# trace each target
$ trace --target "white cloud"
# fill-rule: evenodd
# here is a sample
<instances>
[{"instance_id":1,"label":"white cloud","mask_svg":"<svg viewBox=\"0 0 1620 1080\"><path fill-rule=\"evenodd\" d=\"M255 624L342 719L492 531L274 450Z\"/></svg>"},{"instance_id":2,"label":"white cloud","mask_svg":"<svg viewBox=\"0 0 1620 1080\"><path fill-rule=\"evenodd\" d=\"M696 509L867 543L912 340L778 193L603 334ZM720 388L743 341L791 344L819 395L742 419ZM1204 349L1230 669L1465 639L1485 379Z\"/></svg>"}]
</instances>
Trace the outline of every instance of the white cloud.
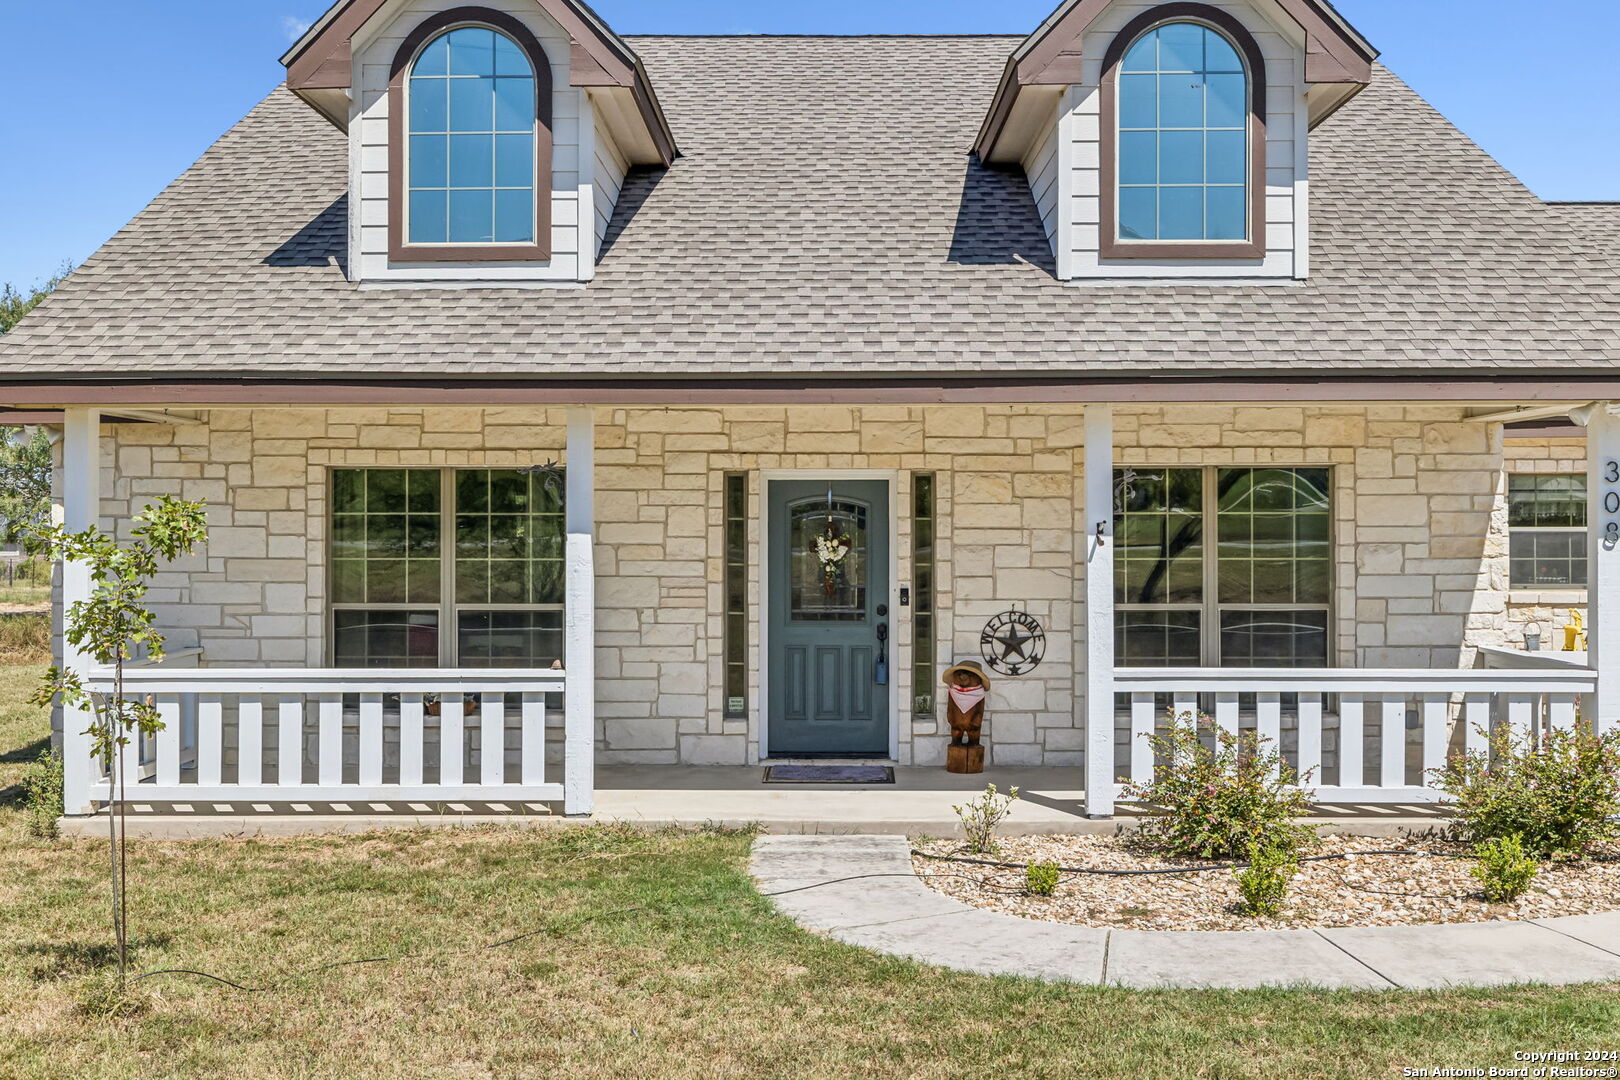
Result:
<instances>
[{"instance_id":1,"label":"white cloud","mask_svg":"<svg viewBox=\"0 0 1620 1080\"><path fill-rule=\"evenodd\" d=\"M288 15L281 18L281 26L289 41L295 41L302 37L311 25L311 21Z\"/></svg>"}]
</instances>

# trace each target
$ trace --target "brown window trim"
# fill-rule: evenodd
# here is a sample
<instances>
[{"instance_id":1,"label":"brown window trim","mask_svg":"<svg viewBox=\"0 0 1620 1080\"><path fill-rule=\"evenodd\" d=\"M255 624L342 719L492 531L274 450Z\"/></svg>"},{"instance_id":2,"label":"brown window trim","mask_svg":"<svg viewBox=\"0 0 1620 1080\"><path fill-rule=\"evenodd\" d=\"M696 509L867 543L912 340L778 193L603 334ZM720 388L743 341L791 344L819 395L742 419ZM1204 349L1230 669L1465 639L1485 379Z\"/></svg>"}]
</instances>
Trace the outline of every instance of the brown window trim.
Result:
<instances>
[{"instance_id":1,"label":"brown window trim","mask_svg":"<svg viewBox=\"0 0 1620 1080\"><path fill-rule=\"evenodd\" d=\"M390 261L442 263L535 262L551 260L552 88L550 61L535 36L515 17L492 9L468 6L444 11L426 19L409 34L393 59L389 85L389 142L388 149L389 193L388 236ZM535 167L535 242L531 244L413 245L406 243L405 201L406 143L404 86L410 66L421 47L442 31L461 24L483 24L506 34L526 53L535 71L536 110Z\"/></svg>"},{"instance_id":2,"label":"brown window trim","mask_svg":"<svg viewBox=\"0 0 1620 1080\"><path fill-rule=\"evenodd\" d=\"M1104 259L1263 259L1266 252L1266 186L1265 63L1257 44L1246 28L1229 13L1202 3L1179 2L1161 5L1136 17L1114 37L1104 57L1100 93L1100 257ZM1207 23L1225 33L1242 51L1248 64L1249 115L1248 180L1250 192L1249 241L1235 242L1121 240L1117 235L1117 79L1119 66L1128 47L1147 30L1162 23L1186 18Z\"/></svg>"}]
</instances>

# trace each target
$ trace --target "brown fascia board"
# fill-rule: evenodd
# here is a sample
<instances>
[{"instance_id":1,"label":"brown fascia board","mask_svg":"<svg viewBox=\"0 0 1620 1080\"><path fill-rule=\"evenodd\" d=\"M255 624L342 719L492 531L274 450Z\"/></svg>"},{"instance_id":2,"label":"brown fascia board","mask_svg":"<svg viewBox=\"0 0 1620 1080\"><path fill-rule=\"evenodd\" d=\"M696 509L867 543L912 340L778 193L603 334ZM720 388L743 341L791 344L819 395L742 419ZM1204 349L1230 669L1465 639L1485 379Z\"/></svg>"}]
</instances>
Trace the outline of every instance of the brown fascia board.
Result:
<instances>
[{"instance_id":1,"label":"brown fascia board","mask_svg":"<svg viewBox=\"0 0 1620 1080\"><path fill-rule=\"evenodd\" d=\"M663 165L669 165L679 153L674 138L638 56L630 48L609 31L594 12L574 0L534 0L571 37L570 84L574 86L621 86L631 88ZM286 86L341 128L347 124L319 101L318 91L346 90L353 85L352 39L388 0L348 0L328 13L281 59L287 70Z\"/></svg>"},{"instance_id":2,"label":"brown fascia board","mask_svg":"<svg viewBox=\"0 0 1620 1080\"><path fill-rule=\"evenodd\" d=\"M991 159L1021 87L1033 85L1067 85L1079 82L1083 34L1114 0L1075 0L1066 12L1049 20L1013 52L972 149L983 162ZM1364 87L1371 79L1371 64L1379 52L1344 22L1331 7L1317 0L1276 0L1279 6L1306 31L1306 83L1346 83Z\"/></svg>"},{"instance_id":3,"label":"brown fascia board","mask_svg":"<svg viewBox=\"0 0 1620 1080\"><path fill-rule=\"evenodd\" d=\"M389 380L239 379L195 380L94 380L0 384L0 405L26 410L72 407L354 407L390 405L485 407L517 405L662 407L690 405L947 404L1118 404L1311 402L1333 404L1409 403L1473 405L1519 402L1620 399L1620 376L1458 377L1403 375L1346 377L1291 373L1198 379L1181 377L968 376L925 379L878 376L832 380L823 376L644 378L521 378Z\"/></svg>"},{"instance_id":4,"label":"brown fascia board","mask_svg":"<svg viewBox=\"0 0 1620 1080\"><path fill-rule=\"evenodd\" d=\"M1587 436L1587 429L1571 421L1559 421L1555 419L1533 421L1525 421L1503 424L1503 439L1535 441L1556 439L1573 440L1585 440Z\"/></svg>"}]
</instances>

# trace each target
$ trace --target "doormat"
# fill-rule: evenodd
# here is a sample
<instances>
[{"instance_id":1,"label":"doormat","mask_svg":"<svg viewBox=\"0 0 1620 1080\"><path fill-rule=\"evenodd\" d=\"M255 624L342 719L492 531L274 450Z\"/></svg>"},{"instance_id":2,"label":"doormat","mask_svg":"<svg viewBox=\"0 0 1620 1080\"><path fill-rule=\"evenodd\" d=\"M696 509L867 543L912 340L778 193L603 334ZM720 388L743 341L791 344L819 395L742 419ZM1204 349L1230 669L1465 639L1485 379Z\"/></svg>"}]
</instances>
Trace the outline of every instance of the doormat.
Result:
<instances>
[{"instance_id":1,"label":"doormat","mask_svg":"<svg viewBox=\"0 0 1620 1080\"><path fill-rule=\"evenodd\" d=\"M767 766L764 771L763 784L894 784L894 769L889 766L838 764L815 765L786 764Z\"/></svg>"}]
</instances>

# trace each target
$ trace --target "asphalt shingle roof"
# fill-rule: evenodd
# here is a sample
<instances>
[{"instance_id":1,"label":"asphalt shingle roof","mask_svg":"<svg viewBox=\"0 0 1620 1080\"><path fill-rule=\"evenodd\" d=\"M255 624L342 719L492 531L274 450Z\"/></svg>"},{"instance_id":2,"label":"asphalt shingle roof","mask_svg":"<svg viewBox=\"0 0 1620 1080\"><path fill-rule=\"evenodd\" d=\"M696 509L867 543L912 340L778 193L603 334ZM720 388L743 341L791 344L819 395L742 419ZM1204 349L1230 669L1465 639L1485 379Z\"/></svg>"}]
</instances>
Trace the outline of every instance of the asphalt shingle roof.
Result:
<instances>
[{"instance_id":1,"label":"asphalt shingle roof","mask_svg":"<svg viewBox=\"0 0 1620 1080\"><path fill-rule=\"evenodd\" d=\"M625 185L595 280L583 289L362 289L344 279L346 138L284 89L274 91L0 343L0 379L542 375L1017 374L1101 377L1238 373L1437 374L1613 373L1620 356L1620 253L1570 208L1545 205L1388 71L1311 135L1311 279L1299 285L1098 286L1059 283L1023 174L980 168L966 154L1006 58L1020 37L629 37L643 58L685 156L668 170L634 172Z\"/></svg>"}]
</instances>

